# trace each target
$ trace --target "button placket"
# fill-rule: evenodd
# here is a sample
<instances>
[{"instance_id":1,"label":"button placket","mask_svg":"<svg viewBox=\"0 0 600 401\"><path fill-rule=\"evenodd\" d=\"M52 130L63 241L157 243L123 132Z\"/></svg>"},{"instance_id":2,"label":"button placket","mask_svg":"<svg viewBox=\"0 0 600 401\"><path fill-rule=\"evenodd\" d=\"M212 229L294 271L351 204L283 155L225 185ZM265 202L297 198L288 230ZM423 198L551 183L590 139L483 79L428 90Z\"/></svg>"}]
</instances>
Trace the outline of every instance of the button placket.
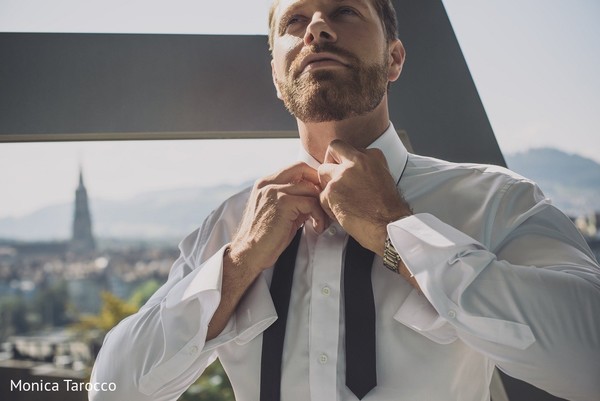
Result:
<instances>
[{"instance_id":1,"label":"button placket","mask_svg":"<svg viewBox=\"0 0 600 401\"><path fill-rule=\"evenodd\" d=\"M310 356L309 376L312 399L335 399L337 388L337 365L339 338L340 292L338 286L341 280L341 264L343 257L343 248L345 241L345 233L340 229L332 224L323 235L318 236L314 249L311 285L310 316L309 332Z\"/></svg>"}]
</instances>

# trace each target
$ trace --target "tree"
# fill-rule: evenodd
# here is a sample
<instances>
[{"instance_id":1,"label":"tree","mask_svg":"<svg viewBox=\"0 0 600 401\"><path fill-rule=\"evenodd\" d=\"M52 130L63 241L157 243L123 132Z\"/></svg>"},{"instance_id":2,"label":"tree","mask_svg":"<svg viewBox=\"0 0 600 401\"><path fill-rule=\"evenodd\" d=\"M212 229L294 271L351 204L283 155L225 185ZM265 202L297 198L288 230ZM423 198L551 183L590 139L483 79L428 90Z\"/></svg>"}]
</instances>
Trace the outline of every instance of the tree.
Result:
<instances>
[{"instance_id":1,"label":"tree","mask_svg":"<svg viewBox=\"0 0 600 401\"><path fill-rule=\"evenodd\" d=\"M72 326L78 332L85 334L89 332L101 333L102 337L123 319L137 311L138 307L122 300L110 292L104 291L101 293L102 303L99 315L85 315L80 318L79 322Z\"/></svg>"},{"instance_id":2,"label":"tree","mask_svg":"<svg viewBox=\"0 0 600 401\"><path fill-rule=\"evenodd\" d=\"M48 287L44 286L37 295L32 306L32 311L39 316L41 327L61 327L73 321L69 317L69 295L66 281L62 280Z\"/></svg>"},{"instance_id":3,"label":"tree","mask_svg":"<svg viewBox=\"0 0 600 401\"><path fill-rule=\"evenodd\" d=\"M20 298L14 297L9 297L0 301L0 341L6 340L9 336L17 334L23 334L29 330L29 324L27 320L28 309L25 301Z\"/></svg>"},{"instance_id":4,"label":"tree","mask_svg":"<svg viewBox=\"0 0 600 401\"><path fill-rule=\"evenodd\" d=\"M159 289L161 285L159 281L155 279L150 279L137 286L129 300L129 303L138 307L140 307L146 303L155 292Z\"/></svg>"},{"instance_id":5,"label":"tree","mask_svg":"<svg viewBox=\"0 0 600 401\"><path fill-rule=\"evenodd\" d=\"M86 316L81 317L79 322L72 327L94 344L101 344L104 335L123 319L137 311L139 306L121 299L109 292L103 292L101 309L98 315ZM208 367L199 379L180 397L179 401L234 401L233 391L230 382L219 361L215 361L212 365ZM151 283L139 286L130 300L140 302L147 300L151 293L155 291L156 283Z\"/></svg>"}]
</instances>

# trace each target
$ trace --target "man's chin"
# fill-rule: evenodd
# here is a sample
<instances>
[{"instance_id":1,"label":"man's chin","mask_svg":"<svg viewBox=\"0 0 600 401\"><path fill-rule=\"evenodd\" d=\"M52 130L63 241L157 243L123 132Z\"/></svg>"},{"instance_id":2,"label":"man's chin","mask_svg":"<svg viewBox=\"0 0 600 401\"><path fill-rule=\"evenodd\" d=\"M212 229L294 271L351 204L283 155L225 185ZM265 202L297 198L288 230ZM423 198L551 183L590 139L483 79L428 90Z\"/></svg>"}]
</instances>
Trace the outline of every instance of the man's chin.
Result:
<instances>
[{"instance_id":1,"label":"man's chin","mask_svg":"<svg viewBox=\"0 0 600 401\"><path fill-rule=\"evenodd\" d=\"M341 121L357 115L355 111L348 108L348 105L334 105L330 103L316 102L318 103L298 105L300 107L288 107L288 110L299 120L305 123L319 123Z\"/></svg>"}]
</instances>

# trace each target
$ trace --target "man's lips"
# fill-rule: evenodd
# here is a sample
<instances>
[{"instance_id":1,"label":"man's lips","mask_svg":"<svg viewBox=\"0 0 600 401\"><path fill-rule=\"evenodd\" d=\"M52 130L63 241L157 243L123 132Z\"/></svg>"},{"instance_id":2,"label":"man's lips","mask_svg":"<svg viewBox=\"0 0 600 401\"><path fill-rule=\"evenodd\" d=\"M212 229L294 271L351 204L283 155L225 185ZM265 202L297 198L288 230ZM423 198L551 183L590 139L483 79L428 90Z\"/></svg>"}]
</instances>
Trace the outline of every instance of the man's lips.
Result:
<instances>
[{"instance_id":1,"label":"man's lips","mask_svg":"<svg viewBox=\"0 0 600 401\"><path fill-rule=\"evenodd\" d=\"M301 62L299 70L299 74L309 70L321 67L334 67L338 66L347 67L347 63L340 57L336 55L331 53L314 53L307 56Z\"/></svg>"}]
</instances>

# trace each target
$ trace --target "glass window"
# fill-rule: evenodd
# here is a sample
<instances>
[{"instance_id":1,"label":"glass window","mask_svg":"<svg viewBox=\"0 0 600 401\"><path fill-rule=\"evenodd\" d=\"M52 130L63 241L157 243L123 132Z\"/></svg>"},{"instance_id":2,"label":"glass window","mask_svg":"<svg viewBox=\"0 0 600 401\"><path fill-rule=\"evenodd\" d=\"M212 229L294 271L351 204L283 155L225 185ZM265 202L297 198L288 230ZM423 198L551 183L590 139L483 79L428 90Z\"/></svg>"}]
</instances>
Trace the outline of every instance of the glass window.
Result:
<instances>
[{"instance_id":1,"label":"glass window","mask_svg":"<svg viewBox=\"0 0 600 401\"><path fill-rule=\"evenodd\" d=\"M249 140L208 140L26 143L0 143L0 344L0 364L11 358L51 364L84 381L104 333L126 315L135 311L164 281L177 254L177 242L201 223L206 215L226 197L293 160L299 145L297 139L257 139ZM574 220L599 255L600 249L597 227L600 208L600 112L600 48L599 3L592 1L569 2L536 0L518 3L502 1L474 2L443 0L483 103L509 167L539 183L547 195ZM201 2L190 0L171 2L139 0L125 2L116 0L88 1L4 0L0 2L0 32L64 32L210 34L265 34L269 1ZM232 399L226 377L216 364L181 399L191 399L204 391L225 394L222 399ZM75 229L80 240L90 232L89 241L72 241Z\"/></svg>"}]
</instances>

